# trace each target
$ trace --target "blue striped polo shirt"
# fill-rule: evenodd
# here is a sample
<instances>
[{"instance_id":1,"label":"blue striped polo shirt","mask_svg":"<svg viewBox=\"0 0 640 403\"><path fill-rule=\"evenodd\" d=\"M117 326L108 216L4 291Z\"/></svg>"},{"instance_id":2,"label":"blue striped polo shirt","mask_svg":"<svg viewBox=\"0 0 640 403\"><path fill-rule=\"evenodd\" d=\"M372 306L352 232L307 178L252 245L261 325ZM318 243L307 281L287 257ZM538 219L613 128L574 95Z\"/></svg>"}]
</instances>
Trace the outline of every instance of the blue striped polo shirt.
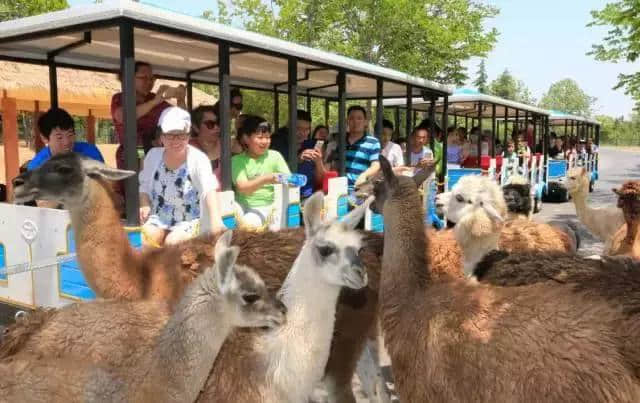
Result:
<instances>
[{"instance_id":1,"label":"blue striped polo shirt","mask_svg":"<svg viewBox=\"0 0 640 403\"><path fill-rule=\"evenodd\" d=\"M360 175L370 167L373 162L378 161L381 148L379 140L375 137L365 134L362 138L352 144L347 144L345 157L346 161L346 174L348 181L348 188L349 192L353 192L355 182L359 175Z\"/></svg>"}]
</instances>

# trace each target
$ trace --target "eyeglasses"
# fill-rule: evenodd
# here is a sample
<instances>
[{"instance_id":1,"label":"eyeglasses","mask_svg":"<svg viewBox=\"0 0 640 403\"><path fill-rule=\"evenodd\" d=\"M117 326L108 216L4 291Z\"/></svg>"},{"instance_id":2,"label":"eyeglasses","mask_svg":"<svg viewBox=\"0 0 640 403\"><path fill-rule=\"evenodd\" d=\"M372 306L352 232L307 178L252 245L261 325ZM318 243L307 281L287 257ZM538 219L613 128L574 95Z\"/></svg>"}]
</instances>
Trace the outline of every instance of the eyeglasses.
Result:
<instances>
[{"instance_id":1,"label":"eyeglasses","mask_svg":"<svg viewBox=\"0 0 640 403\"><path fill-rule=\"evenodd\" d=\"M210 130L217 126L218 128L220 125L218 121L211 120L207 120L202 122L206 127L206 128Z\"/></svg>"},{"instance_id":2,"label":"eyeglasses","mask_svg":"<svg viewBox=\"0 0 640 403\"><path fill-rule=\"evenodd\" d=\"M170 133L163 133L164 138L168 139L169 140L184 140L188 138L189 134L187 133L176 133L178 134Z\"/></svg>"},{"instance_id":3,"label":"eyeglasses","mask_svg":"<svg viewBox=\"0 0 640 403\"><path fill-rule=\"evenodd\" d=\"M240 111L243 109L243 103L232 103L231 106L232 107Z\"/></svg>"}]
</instances>

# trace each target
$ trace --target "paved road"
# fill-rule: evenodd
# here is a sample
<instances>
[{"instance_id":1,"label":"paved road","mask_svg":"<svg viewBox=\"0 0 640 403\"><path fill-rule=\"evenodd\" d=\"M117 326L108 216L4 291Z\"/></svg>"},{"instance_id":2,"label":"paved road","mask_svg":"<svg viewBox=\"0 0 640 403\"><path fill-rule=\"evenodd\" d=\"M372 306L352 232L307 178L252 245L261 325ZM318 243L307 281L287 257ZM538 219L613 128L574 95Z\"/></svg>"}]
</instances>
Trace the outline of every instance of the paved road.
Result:
<instances>
[{"instance_id":1,"label":"paved road","mask_svg":"<svg viewBox=\"0 0 640 403\"><path fill-rule=\"evenodd\" d=\"M618 186L627 179L640 179L640 152L624 151L612 148L602 148L600 156L600 178L596 183L594 191L589 197L589 202L595 205L613 205L617 201L611 189ZM558 204L554 203L545 203L541 212L534 216L534 220L544 222L552 220L575 222L578 227L581 243L579 254L586 256L602 253L603 243L592 236L578 220L575 214L575 208L572 202Z\"/></svg>"}]
</instances>

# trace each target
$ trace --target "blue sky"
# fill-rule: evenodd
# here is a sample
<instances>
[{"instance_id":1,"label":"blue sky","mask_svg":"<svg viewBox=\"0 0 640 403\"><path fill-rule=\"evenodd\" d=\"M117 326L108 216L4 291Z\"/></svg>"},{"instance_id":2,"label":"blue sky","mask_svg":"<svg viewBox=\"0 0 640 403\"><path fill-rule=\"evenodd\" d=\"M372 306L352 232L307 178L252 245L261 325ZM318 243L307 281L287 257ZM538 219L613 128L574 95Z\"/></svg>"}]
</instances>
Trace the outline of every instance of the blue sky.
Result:
<instances>
[{"instance_id":1,"label":"blue sky","mask_svg":"<svg viewBox=\"0 0 640 403\"><path fill-rule=\"evenodd\" d=\"M506 68L519 79L523 80L538 101L553 82L566 78L571 78L577 81L583 90L598 99L595 106L595 113L628 117L633 107L633 101L620 90L611 90L617 81L617 75L622 72L627 73L638 70L640 66L627 63L616 64L599 62L586 54L594 43L598 43L605 33L605 29L585 27L591 18L589 12L594 9L601 9L606 4L607 0L485 0L500 8L500 16L488 21L490 27L495 26L500 33L498 42L487 58L487 70L491 81ZM177 3L173 0L142 0L146 3L196 16L201 14L203 10L212 8L216 2L212 0L181 0ZM475 75L479 61L474 59L467 63L471 78ZM90 4L94 0L68 0L71 5Z\"/></svg>"}]
</instances>

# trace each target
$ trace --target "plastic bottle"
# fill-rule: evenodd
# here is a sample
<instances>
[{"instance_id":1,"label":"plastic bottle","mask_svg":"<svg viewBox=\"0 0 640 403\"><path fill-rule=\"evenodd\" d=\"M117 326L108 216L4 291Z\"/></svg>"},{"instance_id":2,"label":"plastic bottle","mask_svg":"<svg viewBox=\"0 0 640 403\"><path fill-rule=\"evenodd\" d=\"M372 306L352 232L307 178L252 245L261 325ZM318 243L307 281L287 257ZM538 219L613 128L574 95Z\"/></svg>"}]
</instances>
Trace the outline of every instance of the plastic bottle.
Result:
<instances>
[{"instance_id":1,"label":"plastic bottle","mask_svg":"<svg viewBox=\"0 0 640 403\"><path fill-rule=\"evenodd\" d=\"M282 184L288 184L293 186L300 187L304 186L307 182L307 178L305 175L294 173L290 174L277 174L278 182Z\"/></svg>"}]
</instances>

